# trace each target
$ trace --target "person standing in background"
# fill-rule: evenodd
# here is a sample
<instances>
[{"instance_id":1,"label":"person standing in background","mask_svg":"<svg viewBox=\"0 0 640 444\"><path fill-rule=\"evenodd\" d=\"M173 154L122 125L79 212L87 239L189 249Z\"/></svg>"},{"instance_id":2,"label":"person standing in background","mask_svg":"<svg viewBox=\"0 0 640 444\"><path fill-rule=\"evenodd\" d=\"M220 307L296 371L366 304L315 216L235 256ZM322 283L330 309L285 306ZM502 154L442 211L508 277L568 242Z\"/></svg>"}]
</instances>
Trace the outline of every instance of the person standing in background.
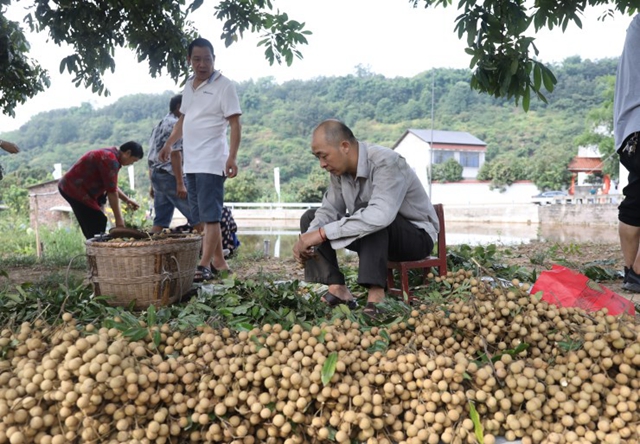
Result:
<instances>
[{"instance_id":1,"label":"person standing in background","mask_svg":"<svg viewBox=\"0 0 640 444\"><path fill-rule=\"evenodd\" d=\"M619 206L619 235L624 262L624 280L622 288L628 291L640 293L640 143L640 21L640 15L636 15L628 28L622 54L619 60L616 80L614 100L614 138L615 146L620 158L620 163L629 171L628 183L623 190L624 199Z\"/></svg>"},{"instance_id":2,"label":"person standing in background","mask_svg":"<svg viewBox=\"0 0 640 444\"><path fill-rule=\"evenodd\" d=\"M189 45L187 59L193 71L193 75L186 81L180 111L183 115L179 119L159 155L161 161L168 160L172 146L181 138L183 139L184 171L186 175L187 192L192 216L204 224L203 252L194 280L198 282L211 279L216 271L228 271L229 267L223 254L221 230L220 224L224 199L224 183L226 178L235 178L238 171L236 160L241 139L240 104L234 84L218 70L214 69L215 57L213 47L207 39L197 38ZM231 130L227 143L227 128Z\"/></svg>"},{"instance_id":3,"label":"person standing in background","mask_svg":"<svg viewBox=\"0 0 640 444\"><path fill-rule=\"evenodd\" d=\"M187 196L187 192L184 182L182 167L182 139L178 140L171 148L170 161L162 162L158 159L158 154L171 134L174 127L181 115L180 108L182 101L182 95L175 95L170 100L169 112L158 124L152 132L149 143L150 148L148 158L149 174L151 182L150 196L154 199L154 207L155 213L152 232L157 233L170 226L176 208L185 216L189 226L200 232L202 228L197 219L192 218Z\"/></svg>"}]
</instances>

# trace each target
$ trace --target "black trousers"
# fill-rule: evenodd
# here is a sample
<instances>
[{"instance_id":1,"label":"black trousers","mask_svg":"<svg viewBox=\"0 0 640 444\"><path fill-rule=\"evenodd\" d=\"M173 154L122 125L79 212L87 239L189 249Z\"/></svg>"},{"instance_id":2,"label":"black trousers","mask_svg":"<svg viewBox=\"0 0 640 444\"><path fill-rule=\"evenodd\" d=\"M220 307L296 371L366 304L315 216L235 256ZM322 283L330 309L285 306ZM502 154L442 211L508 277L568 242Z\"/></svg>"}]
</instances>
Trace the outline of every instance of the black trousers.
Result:
<instances>
[{"instance_id":1,"label":"black trousers","mask_svg":"<svg viewBox=\"0 0 640 444\"><path fill-rule=\"evenodd\" d=\"M61 195L70 205L86 239L90 239L96 235L106 232L107 218L103 212L96 210L69 196L60 189L59 190Z\"/></svg>"},{"instance_id":2,"label":"black trousers","mask_svg":"<svg viewBox=\"0 0 640 444\"><path fill-rule=\"evenodd\" d=\"M430 254L434 246L433 241L427 232L419 228L398 214L395 219L388 227L358 239L350 244L345 248L358 253L359 259L358 284L366 287L375 286L386 288L387 261L406 261L422 259ZM330 242L326 241L316 248L316 257L305 261L305 280L329 285L334 284L345 285L344 276L339 267L335 250L331 246ZM316 209L310 209L305 212L301 218L300 225L302 234L307 231L315 215Z\"/></svg>"}]
</instances>

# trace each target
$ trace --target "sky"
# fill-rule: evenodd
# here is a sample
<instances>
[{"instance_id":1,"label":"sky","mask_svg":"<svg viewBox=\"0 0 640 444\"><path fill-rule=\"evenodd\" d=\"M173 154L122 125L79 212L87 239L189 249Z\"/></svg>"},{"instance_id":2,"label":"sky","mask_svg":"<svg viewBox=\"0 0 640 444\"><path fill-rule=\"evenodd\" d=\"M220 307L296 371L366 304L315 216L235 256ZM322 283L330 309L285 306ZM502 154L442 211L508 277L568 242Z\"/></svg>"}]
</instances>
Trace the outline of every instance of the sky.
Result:
<instances>
[{"instance_id":1,"label":"sky","mask_svg":"<svg viewBox=\"0 0 640 444\"><path fill-rule=\"evenodd\" d=\"M205 2L193 18L196 29L213 43L216 54L216 68L236 82L272 76L279 82L295 79L306 80L318 77L342 76L355 73L357 65L361 65L373 72L388 77L410 77L433 68L469 68L470 57L464 51L465 45L454 31L457 10L453 7L443 8L413 8L407 0L273 0L274 6L288 13L290 18L306 23L306 28L314 33L308 37L309 44L301 47L304 59L295 59L291 67L271 65L265 60L263 47L257 47L260 35L246 33L243 38L226 49L220 38L223 23L213 18L212 2ZM74 86L68 73L59 74L60 60L74 51L69 47L61 47L47 41L47 35L27 33L31 46L31 57L48 70L51 78L51 88L15 109L16 117L0 116L0 133L17 129L34 115L40 112L76 106L88 102L97 107L105 106L126 95L144 93L180 92L181 88L167 76L151 79L146 65L137 62L132 51L122 49L115 51L116 69L105 76L105 82L111 93L110 97L99 96L84 88ZM619 56L631 17L618 14L602 22L598 20L605 8L591 8L586 11L581 29L571 24L564 34L558 29L533 35L540 53L538 59L546 63L559 62L568 57L577 55L592 60ZM26 13L24 7L31 2L16 2L3 13L7 18L21 22Z\"/></svg>"}]
</instances>

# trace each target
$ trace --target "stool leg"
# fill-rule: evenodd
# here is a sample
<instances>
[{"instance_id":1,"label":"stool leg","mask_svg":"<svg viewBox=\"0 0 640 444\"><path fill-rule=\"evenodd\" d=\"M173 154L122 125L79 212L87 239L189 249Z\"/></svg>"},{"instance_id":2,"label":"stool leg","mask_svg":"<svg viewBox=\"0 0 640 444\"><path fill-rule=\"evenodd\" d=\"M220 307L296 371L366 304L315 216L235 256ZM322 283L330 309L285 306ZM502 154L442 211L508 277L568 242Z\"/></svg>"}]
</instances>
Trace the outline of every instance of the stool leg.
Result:
<instances>
[{"instance_id":1,"label":"stool leg","mask_svg":"<svg viewBox=\"0 0 640 444\"><path fill-rule=\"evenodd\" d=\"M388 268L387 271L387 287L390 292L391 290L391 289L395 288L395 284L394 279L393 270L392 268Z\"/></svg>"},{"instance_id":2,"label":"stool leg","mask_svg":"<svg viewBox=\"0 0 640 444\"><path fill-rule=\"evenodd\" d=\"M403 292L403 297L405 293L406 293L410 303L412 296L409 287L408 268L406 268L403 263L401 266L401 288Z\"/></svg>"}]
</instances>

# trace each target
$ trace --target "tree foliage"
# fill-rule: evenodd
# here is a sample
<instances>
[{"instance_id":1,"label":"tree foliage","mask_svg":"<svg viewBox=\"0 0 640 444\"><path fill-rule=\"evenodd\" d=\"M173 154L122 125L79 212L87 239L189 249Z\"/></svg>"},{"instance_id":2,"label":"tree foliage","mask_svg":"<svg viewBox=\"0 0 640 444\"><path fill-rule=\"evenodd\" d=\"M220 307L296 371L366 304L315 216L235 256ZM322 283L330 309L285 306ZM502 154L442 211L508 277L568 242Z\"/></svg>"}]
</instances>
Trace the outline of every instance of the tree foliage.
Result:
<instances>
[{"instance_id":1,"label":"tree foliage","mask_svg":"<svg viewBox=\"0 0 640 444\"><path fill-rule=\"evenodd\" d=\"M457 182L463 179L462 172L463 174L463 169L462 165L452 158L449 158L446 162L439 164L433 165L432 170L433 181L444 182Z\"/></svg>"},{"instance_id":2,"label":"tree foliage","mask_svg":"<svg viewBox=\"0 0 640 444\"><path fill-rule=\"evenodd\" d=\"M31 0L32 4L25 20L32 30L47 32L54 44L68 43L75 51L61 61L60 70L72 73L76 85L84 85L101 94L109 94L102 78L106 71L116 69L113 55L116 48L126 47L135 49L139 61L148 63L150 76L155 77L164 70L176 81L187 71L184 51L188 41L196 34L189 20L190 14L201 7L212 7L202 0L177 0L135 1L105 0L94 2L79 0ZM539 54L533 35L541 29L561 27L564 31L571 22L581 27L580 16L587 7L605 4L612 6L601 18L616 12L633 15L639 8L632 0L589 0L541 1L532 6L525 0L488 0L481 2L458 0L457 6L461 13L457 18L455 29L459 38L466 40L472 74L470 84L473 89L497 98L512 98L526 110L530 108L532 95L545 102L557 83L557 78L550 68L536 59ZM224 23L221 37L228 47L247 31L263 33L258 45L265 47L265 57L270 62L293 64L293 59L303 57L299 46L307 44L305 24L289 18L286 12L275 11L271 0L222 0L213 7L213 16ZM0 15L0 95L0 107L4 113L12 115L16 106L49 86L47 74L37 62L28 58L29 46L19 25ZM415 7L446 7L452 5L452 0L408 0ZM372 110L382 122L389 104L381 100ZM408 116L417 114L417 107L414 101L407 109ZM358 67L358 78L370 75L366 68ZM13 0L0 0L0 7L10 5Z\"/></svg>"},{"instance_id":3,"label":"tree foliage","mask_svg":"<svg viewBox=\"0 0 640 444\"><path fill-rule=\"evenodd\" d=\"M607 174L614 178L618 177L619 171L619 160L616 154L613 135L613 112L615 85L615 76L604 76L599 79L599 84L603 86L602 97L602 103L597 107L593 108L588 112L586 120L587 124L584 132L575 139L575 144L579 146L597 146L603 160L603 174Z\"/></svg>"},{"instance_id":4,"label":"tree foliage","mask_svg":"<svg viewBox=\"0 0 640 444\"><path fill-rule=\"evenodd\" d=\"M631 15L638 10L637 2L629 0L584 0L538 1L534 5L525 0L488 0L481 2L469 0L458 0L457 7L462 13L456 18L456 30L460 39L465 38L467 43L466 53L471 56L470 66L474 71L470 83L472 88L495 97L515 98L517 104L521 99L524 110L529 110L532 95L546 103L547 98L543 93L542 88L551 93L558 81L550 68L535 59L539 54L533 35L544 28L552 29L558 27L564 31L571 22L582 28L580 17L584 12L586 7L606 4L612 6L601 18L612 16L615 10ZM423 6L450 6L453 0L409 0L414 7Z\"/></svg>"},{"instance_id":5,"label":"tree foliage","mask_svg":"<svg viewBox=\"0 0 640 444\"><path fill-rule=\"evenodd\" d=\"M241 176L226 182L228 201L274 201L273 168L280 168L283 202L321 200L327 174L320 169L310 149L310 135L313 127L323 119L331 117L345 121L359 139L389 147L393 146L408 128L431 128L431 106L433 93L435 129L468 132L487 143L486 161L480 176L501 188L516 180L532 180L541 188L560 189L569 187L570 177L565 170L571 158L577 154L579 136L587 130L591 132L595 124L586 120L588 115L599 114L611 120L611 112L606 110L607 78L615 73L617 62L614 58L595 62L573 57L553 67L558 79L557 88L548 96L548 103L536 102L526 114L509 100L493 98L464 87L461 83L471 75L469 70L439 69L419 74L411 78L388 78L370 73L360 76L355 75L278 83L269 77L237 84L242 110L243 136L237 160ZM108 146L118 146L129 140L139 141L147 152L150 132L167 111L169 100L175 92L168 91L157 95L138 94L122 98L111 105L95 110L89 104L37 114L17 131L0 134L0 138L15 141L22 149L18 155L0 154L0 158L8 177L0 183L0 192L11 175L27 166L52 171L54 163L61 163L64 172L86 151ZM149 185L145 161L135 164L137 188L147 191ZM388 99L388 106L381 122L375 118L377 104L384 98Z\"/></svg>"},{"instance_id":6,"label":"tree foliage","mask_svg":"<svg viewBox=\"0 0 640 444\"><path fill-rule=\"evenodd\" d=\"M156 77L165 70L176 82L187 73L186 50L188 43L197 35L189 19L190 14L204 5L203 0L169 0L139 1L104 0L94 2L82 0L32 0L24 20L32 31L46 32L54 44L68 43L75 51L60 62L60 72L69 71L76 86L83 85L96 93L108 95L109 91L103 80L104 73L115 70L114 52L116 48L131 48L135 50L139 62L147 62L150 76ZM307 43L306 37L310 32L304 29L304 24L290 19L286 13L274 12L271 0L224 0L211 7L213 2L207 4L216 18L224 21L222 37L227 47L239 39L245 31L261 32L264 38L258 44L265 47L265 57L272 63L285 61L289 66L295 58L303 57L298 46ZM24 102L49 86L49 80L45 70L34 60L28 58L29 46L20 25L0 15L0 76L0 108L5 114L13 115L15 106ZM0 8L10 5L12 0L0 0Z\"/></svg>"}]
</instances>

